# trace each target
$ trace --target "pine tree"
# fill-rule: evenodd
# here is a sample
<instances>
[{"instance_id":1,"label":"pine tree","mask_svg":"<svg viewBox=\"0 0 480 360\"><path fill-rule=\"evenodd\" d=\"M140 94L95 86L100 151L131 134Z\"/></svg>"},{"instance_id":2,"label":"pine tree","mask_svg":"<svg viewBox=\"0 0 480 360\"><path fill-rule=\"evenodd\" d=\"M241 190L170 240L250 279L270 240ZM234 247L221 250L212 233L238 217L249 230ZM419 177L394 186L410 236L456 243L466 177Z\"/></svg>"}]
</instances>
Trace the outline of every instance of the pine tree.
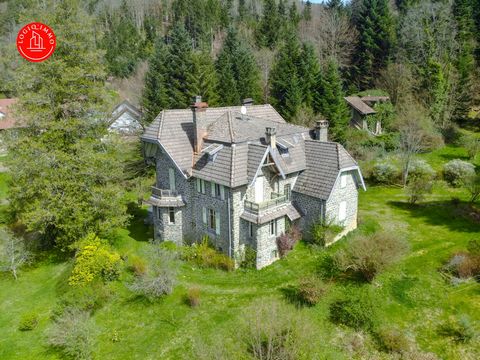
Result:
<instances>
[{"instance_id":1,"label":"pine tree","mask_svg":"<svg viewBox=\"0 0 480 360\"><path fill-rule=\"evenodd\" d=\"M191 102L188 94L189 84L187 78L192 69L192 43L189 35L182 24L177 24L173 29L171 35L167 62L165 80L168 87L169 104L170 108L187 108Z\"/></svg>"},{"instance_id":2,"label":"pine tree","mask_svg":"<svg viewBox=\"0 0 480 360\"><path fill-rule=\"evenodd\" d=\"M354 69L355 80L361 89L367 89L373 86L374 80L377 76L380 70L384 68L390 59L393 50L394 40L393 22L388 5L388 0L363 0L356 20L356 26L359 33L359 40L355 56L357 60Z\"/></svg>"},{"instance_id":3,"label":"pine tree","mask_svg":"<svg viewBox=\"0 0 480 360\"><path fill-rule=\"evenodd\" d=\"M160 38L156 41L153 55L150 58L148 64L148 70L145 76L145 85L142 96L142 104L144 115L144 120L147 125L164 109L169 107L169 100L167 92L168 87L165 81L167 58L168 56L167 51L168 51L167 47L164 43L163 39Z\"/></svg>"},{"instance_id":4,"label":"pine tree","mask_svg":"<svg viewBox=\"0 0 480 360\"><path fill-rule=\"evenodd\" d=\"M315 50L312 45L308 44L303 44L302 47L301 57L299 71L299 79L301 79L303 98L303 102L307 108L313 108L314 96L316 91L318 80L320 73L320 68L319 64L318 59L315 53Z\"/></svg>"},{"instance_id":5,"label":"pine tree","mask_svg":"<svg viewBox=\"0 0 480 360\"><path fill-rule=\"evenodd\" d=\"M258 46L263 47L268 47L272 49L274 48L278 40L279 35L279 31L281 23L277 7L274 0L264 0L263 13L262 18L257 29L256 34L256 38Z\"/></svg>"},{"instance_id":6,"label":"pine tree","mask_svg":"<svg viewBox=\"0 0 480 360\"><path fill-rule=\"evenodd\" d=\"M189 98L199 95L202 96L203 101L208 102L209 106L217 106L219 102L218 89L218 81L215 66L209 53L203 52L197 52L193 54L192 71L188 74L189 92Z\"/></svg>"},{"instance_id":7,"label":"pine tree","mask_svg":"<svg viewBox=\"0 0 480 360\"><path fill-rule=\"evenodd\" d=\"M345 141L345 132L347 128L350 117L350 113L347 105L344 99L345 95L341 78L338 66L334 60L330 60L323 74L319 77L317 94L315 100L315 111L326 117L330 124L332 131L333 138L338 141L343 142Z\"/></svg>"},{"instance_id":8,"label":"pine tree","mask_svg":"<svg viewBox=\"0 0 480 360\"><path fill-rule=\"evenodd\" d=\"M106 73L103 64L103 52L97 48L95 41L97 36L94 18L86 13L79 1L67 0L36 7L31 7L21 20L24 24L40 18L53 28L59 40L55 52L47 61L33 64L23 60L17 71L17 89L21 95L19 110L27 125L8 146L11 158L8 164L12 178L9 191L10 209L20 223L47 243L54 244L61 249L70 250L72 244L90 232L105 236L111 235L116 228L125 224L127 219L122 190L118 184L122 176L122 168L116 148L109 143L101 140L106 133L108 113L112 104L110 94L105 85Z\"/></svg>"},{"instance_id":9,"label":"pine tree","mask_svg":"<svg viewBox=\"0 0 480 360\"><path fill-rule=\"evenodd\" d=\"M312 17L312 6L311 1L307 0L304 7L303 12L303 19L308 22L309 21L311 21Z\"/></svg>"},{"instance_id":10,"label":"pine tree","mask_svg":"<svg viewBox=\"0 0 480 360\"><path fill-rule=\"evenodd\" d=\"M339 10L343 9L343 4L341 0L328 0L326 6L327 4L327 8L332 9Z\"/></svg>"},{"instance_id":11,"label":"pine tree","mask_svg":"<svg viewBox=\"0 0 480 360\"><path fill-rule=\"evenodd\" d=\"M297 28L300 21L300 16L295 2L292 2L292 3L289 9L289 19L294 29L295 28L296 29Z\"/></svg>"},{"instance_id":12,"label":"pine tree","mask_svg":"<svg viewBox=\"0 0 480 360\"><path fill-rule=\"evenodd\" d=\"M473 80L473 73L475 64L474 53L474 41L475 27L473 5L471 0L455 0L453 4L453 11L457 25L458 31L457 38L460 48L456 64L458 75L458 91L456 95L455 107L453 117L456 122L463 122L467 119L473 100L472 92Z\"/></svg>"},{"instance_id":13,"label":"pine tree","mask_svg":"<svg viewBox=\"0 0 480 360\"><path fill-rule=\"evenodd\" d=\"M217 60L217 69L219 76L219 88L220 102L225 105L235 105L240 103L242 99L250 97L257 101L261 98L261 91L259 71L251 52L245 45L240 42L237 32L234 28L230 28L228 32L221 52Z\"/></svg>"},{"instance_id":14,"label":"pine tree","mask_svg":"<svg viewBox=\"0 0 480 360\"><path fill-rule=\"evenodd\" d=\"M297 74L294 74L290 80L289 86L286 90L285 95L285 106L283 112L286 118L291 120L294 119L297 114L302 106L303 102L303 98L302 89L303 87L299 78Z\"/></svg>"}]
</instances>

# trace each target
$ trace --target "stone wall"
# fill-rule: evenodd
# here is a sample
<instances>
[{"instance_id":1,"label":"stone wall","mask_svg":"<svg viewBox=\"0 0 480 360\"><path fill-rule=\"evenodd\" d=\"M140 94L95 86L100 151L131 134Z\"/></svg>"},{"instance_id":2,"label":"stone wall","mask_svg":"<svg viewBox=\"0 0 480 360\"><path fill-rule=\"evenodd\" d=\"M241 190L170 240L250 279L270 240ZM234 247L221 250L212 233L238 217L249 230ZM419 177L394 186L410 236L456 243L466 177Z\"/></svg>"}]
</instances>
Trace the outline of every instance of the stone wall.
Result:
<instances>
[{"instance_id":1,"label":"stone wall","mask_svg":"<svg viewBox=\"0 0 480 360\"><path fill-rule=\"evenodd\" d=\"M258 270L266 266L271 264L279 258L279 254L276 239L281 233L285 231L285 217L276 218L277 230L276 234L272 235L270 233L270 223L268 222L257 227L256 228L256 245L257 259L256 266Z\"/></svg>"},{"instance_id":2,"label":"stone wall","mask_svg":"<svg viewBox=\"0 0 480 360\"><path fill-rule=\"evenodd\" d=\"M299 222L299 226L303 233L304 237L308 237L308 233L312 224L322 220L324 212L324 201L320 199L309 196L301 193L293 192L292 195L292 200L297 207L303 215Z\"/></svg>"},{"instance_id":3,"label":"stone wall","mask_svg":"<svg viewBox=\"0 0 480 360\"><path fill-rule=\"evenodd\" d=\"M337 180L329 200L326 203L326 218L335 223L343 226L346 231L354 230L357 226L358 191L357 184L355 180L354 171L342 172L346 177L346 185L343 189L341 186L340 176ZM338 219L340 203L346 201L346 219L342 222Z\"/></svg>"}]
</instances>

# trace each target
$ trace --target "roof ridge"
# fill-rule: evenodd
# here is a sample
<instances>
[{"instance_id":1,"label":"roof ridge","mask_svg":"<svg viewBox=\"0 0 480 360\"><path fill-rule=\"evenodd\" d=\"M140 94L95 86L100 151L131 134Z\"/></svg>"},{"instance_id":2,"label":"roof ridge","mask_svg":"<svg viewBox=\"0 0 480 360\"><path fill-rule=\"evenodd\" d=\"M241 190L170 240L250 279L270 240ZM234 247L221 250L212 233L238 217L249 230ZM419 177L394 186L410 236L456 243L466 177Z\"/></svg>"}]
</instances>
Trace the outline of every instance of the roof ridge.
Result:
<instances>
[{"instance_id":1,"label":"roof ridge","mask_svg":"<svg viewBox=\"0 0 480 360\"><path fill-rule=\"evenodd\" d=\"M157 134L157 139L160 139L161 132L163 127L165 111L163 110L162 110L160 119L159 120L160 123L159 126Z\"/></svg>"},{"instance_id":2,"label":"roof ridge","mask_svg":"<svg viewBox=\"0 0 480 360\"><path fill-rule=\"evenodd\" d=\"M339 147L339 143L335 143L336 145L337 161L337 167L339 171L341 169L340 162Z\"/></svg>"},{"instance_id":3,"label":"roof ridge","mask_svg":"<svg viewBox=\"0 0 480 360\"><path fill-rule=\"evenodd\" d=\"M232 112L230 111L228 111L227 120L228 120L229 128L230 140L233 144L234 140L234 135L232 125Z\"/></svg>"}]
</instances>

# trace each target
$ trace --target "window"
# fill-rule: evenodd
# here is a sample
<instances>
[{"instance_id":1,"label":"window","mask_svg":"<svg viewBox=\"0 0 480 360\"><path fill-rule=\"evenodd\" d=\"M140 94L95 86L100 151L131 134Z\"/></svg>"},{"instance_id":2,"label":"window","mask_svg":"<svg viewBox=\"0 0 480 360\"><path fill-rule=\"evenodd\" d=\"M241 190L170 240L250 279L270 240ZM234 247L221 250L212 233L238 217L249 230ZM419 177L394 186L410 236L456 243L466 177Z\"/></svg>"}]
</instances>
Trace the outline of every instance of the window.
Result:
<instances>
[{"instance_id":1,"label":"window","mask_svg":"<svg viewBox=\"0 0 480 360\"><path fill-rule=\"evenodd\" d=\"M197 192L204 194L206 193L206 189L205 180L197 178L196 181Z\"/></svg>"},{"instance_id":2,"label":"window","mask_svg":"<svg viewBox=\"0 0 480 360\"><path fill-rule=\"evenodd\" d=\"M203 224L207 225L207 210L204 206L202 209L202 214Z\"/></svg>"},{"instance_id":3,"label":"window","mask_svg":"<svg viewBox=\"0 0 480 360\"><path fill-rule=\"evenodd\" d=\"M347 175L345 174L341 174L340 178L341 182L341 188L345 188L347 184Z\"/></svg>"},{"instance_id":4,"label":"window","mask_svg":"<svg viewBox=\"0 0 480 360\"><path fill-rule=\"evenodd\" d=\"M291 198L291 184L286 184L284 187L284 194L288 200L289 199Z\"/></svg>"},{"instance_id":5,"label":"window","mask_svg":"<svg viewBox=\"0 0 480 360\"><path fill-rule=\"evenodd\" d=\"M253 238L254 234L253 223L249 222L248 221L248 225L249 237L252 238Z\"/></svg>"},{"instance_id":6,"label":"window","mask_svg":"<svg viewBox=\"0 0 480 360\"><path fill-rule=\"evenodd\" d=\"M272 236L277 234L277 225L276 220L271 220L269 224L270 228L270 235L272 235Z\"/></svg>"},{"instance_id":7,"label":"window","mask_svg":"<svg viewBox=\"0 0 480 360\"><path fill-rule=\"evenodd\" d=\"M276 250L272 250L271 255L271 259L274 260L272 259L277 259L278 257L278 251Z\"/></svg>"},{"instance_id":8,"label":"window","mask_svg":"<svg viewBox=\"0 0 480 360\"><path fill-rule=\"evenodd\" d=\"M289 156L289 152L288 148L286 148L278 147L278 150L281 156L283 157L287 157Z\"/></svg>"},{"instance_id":9,"label":"window","mask_svg":"<svg viewBox=\"0 0 480 360\"><path fill-rule=\"evenodd\" d=\"M225 187L222 185L212 182L211 185L211 193L212 197L218 198L222 200L226 199L225 198Z\"/></svg>"},{"instance_id":10,"label":"window","mask_svg":"<svg viewBox=\"0 0 480 360\"><path fill-rule=\"evenodd\" d=\"M176 190L175 181L175 172L173 168L169 168L169 182L170 190L174 191Z\"/></svg>"},{"instance_id":11,"label":"window","mask_svg":"<svg viewBox=\"0 0 480 360\"><path fill-rule=\"evenodd\" d=\"M209 230L214 231L218 236L220 233L220 214L214 210L213 209L209 209L208 224L208 226Z\"/></svg>"},{"instance_id":12,"label":"window","mask_svg":"<svg viewBox=\"0 0 480 360\"><path fill-rule=\"evenodd\" d=\"M342 201L340 204L339 209L339 217L338 215L339 221L344 221L346 218L346 201Z\"/></svg>"},{"instance_id":13,"label":"window","mask_svg":"<svg viewBox=\"0 0 480 360\"><path fill-rule=\"evenodd\" d=\"M169 207L168 211L169 215L169 224L174 224L175 222L175 209L173 207Z\"/></svg>"}]
</instances>

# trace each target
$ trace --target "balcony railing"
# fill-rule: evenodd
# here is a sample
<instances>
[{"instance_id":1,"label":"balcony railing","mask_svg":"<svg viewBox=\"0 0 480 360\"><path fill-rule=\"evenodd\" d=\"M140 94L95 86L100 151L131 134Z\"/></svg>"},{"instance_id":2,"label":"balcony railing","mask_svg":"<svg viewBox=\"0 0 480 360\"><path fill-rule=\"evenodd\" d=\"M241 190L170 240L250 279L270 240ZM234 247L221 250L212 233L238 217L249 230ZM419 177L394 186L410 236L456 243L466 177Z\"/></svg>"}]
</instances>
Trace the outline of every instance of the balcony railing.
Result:
<instances>
[{"instance_id":1,"label":"balcony railing","mask_svg":"<svg viewBox=\"0 0 480 360\"><path fill-rule=\"evenodd\" d=\"M180 196L180 194L175 190L164 189L160 189L156 187L152 186L152 194L153 196L161 199L162 198L176 198Z\"/></svg>"},{"instance_id":2,"label":"balcony railing","mask_svg":"<svg viewBox=\"0 0 480 360\"><path fill-rule=\"evenodd\" d=\"M258 203L245 200L244 204L244 208L252 212L258 213L261 211L268 210L266 209L272 208L284 203L288 202L288 199L286 195L276 194L278 193L272 193L272 199L268 200Z\"/></svg>"}]
</instances>

